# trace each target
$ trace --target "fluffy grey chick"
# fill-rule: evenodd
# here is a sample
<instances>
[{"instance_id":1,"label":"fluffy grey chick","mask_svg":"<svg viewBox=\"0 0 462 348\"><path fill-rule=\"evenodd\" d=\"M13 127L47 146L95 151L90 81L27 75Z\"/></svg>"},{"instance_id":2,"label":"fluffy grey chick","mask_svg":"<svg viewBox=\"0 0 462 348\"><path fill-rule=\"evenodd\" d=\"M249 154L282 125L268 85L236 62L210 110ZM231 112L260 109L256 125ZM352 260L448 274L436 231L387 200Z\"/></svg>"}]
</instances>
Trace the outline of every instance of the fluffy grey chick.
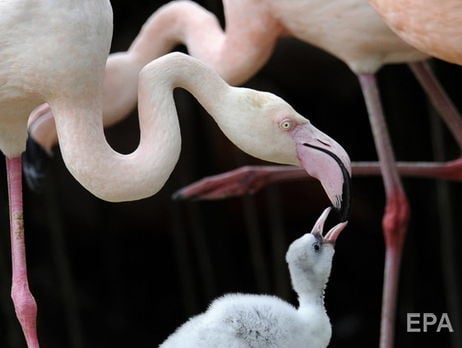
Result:
<instances>
[{"instance_id":1,"label":"fluffy grey chick","mask_svg":"<svg viewBox=\"0 0 462 348\"><path fill-rule=\"evenodd\" d=\"M348 222L343 222L333 227L328 233L323 236L322 231L331 208L327 208L322 214L311 231L293 242L287 251L286 258L289 268L293 288L298 296L299 306L298 308L274 296L264 295L236 294L229 294L215 300L205 312L192 318L176 330L159 348L326 348L331 338L331 325L324 307L323 294L330 274L332 261L334 253L334 242Z\"/></svg>"}]
</instances>

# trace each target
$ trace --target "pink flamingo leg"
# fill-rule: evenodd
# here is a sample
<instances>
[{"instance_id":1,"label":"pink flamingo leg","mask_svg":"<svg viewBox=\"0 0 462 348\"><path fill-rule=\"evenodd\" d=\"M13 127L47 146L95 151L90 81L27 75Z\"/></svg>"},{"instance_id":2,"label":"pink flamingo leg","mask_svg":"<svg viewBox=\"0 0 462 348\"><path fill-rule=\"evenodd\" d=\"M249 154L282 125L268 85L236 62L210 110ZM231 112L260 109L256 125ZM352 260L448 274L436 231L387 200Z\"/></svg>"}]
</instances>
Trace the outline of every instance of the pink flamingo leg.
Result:
<instances>
[{"instance_id":1,"label":"pink flamingo leg","mask_svg":"<svg viewBox=\"0 0 462 348\"><path fill-rule=\"evenodd\" d=\"M434 75L427 61L423 62L410 63L409 66L428 96L431 102L447 126L460 148L462 151L462 119L454 104L449 98L441 85Z\"/></svg>"},{"instance_id":2,"label":"pink flamingo leg","mask_svg":"<svg viewBox=\"0 0 462 348\"><path fill-rule=\"evenodd\" d=\"M264 187L270 184L280 182L300 180L309 180L313 178L308 175L305 170L298 167L286 166L256 166L244 166L222 174L206 177L179 190L173 196L174 199L201 199L208 200L221 199L255 193ZM462 181L462 157L458 159L446 162L397 162L396 164L399 174L403 176L429 178L435 178L458 181ZM381 175L381 170L378 162L352 162L352 174L355 176L362 176Z\"/></svg>"},{"instance_id":3,"label":"pink flamingo leg","mask_svg":"<svg viewBox=\"0 0 462 348\"><path fill-rule=\"evenodd\" d=\"M401 253L409 218L409 207L396 164L387 127L383 113L375 75L371 74L359 74L358 76L365 99L382 174L386 193L386 205L382 223L386 249L382 305L380 348L392 348L394 339L394 332L395 314Z\"/></svg>"},{"instance_id":4,"label":"pink flamingo leg","mask_svg":"<svg viewBox=\"0 0 462 348\"><path fill-rule=\"evenodd\" d=\"M311 179L312 177L307 174L305 170L298 167L284 166L244 166L225 173L212 176L206 177L175 192L173 196L174 199L203 199L208 200L221 199L249 194L253 194L263 187L269 184L281 181L302 179Z\"/></svg>"},{"instance_id":5,"label":"pink flamingo leg","mask_svg":"<svg viewBox=\"0 0 462 348\"><path fill-rule=\"evenodd\" d=\"M10 218L11 249L12 257L12 287L11 294L17 317L24 333L28 348L39 348L36 326L37 306L35 300L30 291L28 285L25 246L23 215L22 192L22 176L21 157L14 157L12 158L6 158L6 164L8 183Z\"/></svg>"}]
</instances>

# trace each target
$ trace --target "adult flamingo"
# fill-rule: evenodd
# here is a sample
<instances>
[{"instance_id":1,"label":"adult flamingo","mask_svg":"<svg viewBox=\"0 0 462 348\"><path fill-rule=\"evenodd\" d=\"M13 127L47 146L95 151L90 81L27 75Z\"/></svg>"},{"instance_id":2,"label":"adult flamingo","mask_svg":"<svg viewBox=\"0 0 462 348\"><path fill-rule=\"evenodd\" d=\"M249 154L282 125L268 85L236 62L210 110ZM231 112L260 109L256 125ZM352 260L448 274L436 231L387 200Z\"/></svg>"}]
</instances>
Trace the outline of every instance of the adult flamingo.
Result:
<instances>
[{"instance_id":1,"label":"adult flamingo","mask_svg":"<svg viewBox=\"0 0 462 348\"><path fill-rule=\"evenodd\" d=\"M172 93L175 86L189 90L215 118L221 129L243 149L259 157L290 163L311 163L310 173L320 178L334 205L346 214L349 204L348 190L343 191L349 180L349 159L344 150L333 140L315 128L281 99L271 94L247 89L229 87L215 72L198 61L181 54L172 54L149 64L140 72L139 83L140 145L132 154L124 155L115 152L105 141L102 120L102 103L104 66L108 55L112 29L112 11L109 1L82 0L78 5L71 1L37 3L30 0L11 0L0 4L0 28L2 43L0 74L0 112L2 119L0 130L0 148L7 158L8 181L10 204L12 266L13 270L12 291L13 302L29 348L39 347L36 329L37 305L28 287L22 209L21 172L21 155L26 145L28 117L33 108L46 101L53 112L62 153L66 166L79 182L96 196L109 201L128 201L150 196L161 188L169 176L178 158L180 149L180 134ZM29 21L17 21L26 16ZM271 139L273 144L267 144L266 139ZM54 14L52 21L47 18Z\"/></svg>"},{"instance_id":2,"label":"adult flamingo","mask_svg":"<svg viewBox=\"0 0 462 348\"><path fill-rule=\"evenodd\" d=\"M408 206L396 166L381 106L374 74L383 64L409 62L414 73L443 117L454 137L462 149L462 124L455 109L443 92L426 65L418 61L424 59L425 55L405 43L392 33L367 3L361 0L333 0L321 3L310 0L289 1L269 0L262 1L250 0L223 0L227 30L222 30L216 17L193 2L187 1L175 1L164 6L153 14L127 52L115 55L113 61L109 62L106 78L114 81L113 86L124 85L124 96L114 99L127 102L120 110L134 104L136 92L136 77L130 77L127 72L140 70L149 60L168 51L178 43L185 43L190 54L199 58L218 71L224 78L232 83L242 83L260 68L270 56L277 37L289 34L324 49L345 62L359 78L366 101L385 185L387 201L383 222L387 245L382 330L386 342L392 342L395 302L400 255L408 218ZM434 172L435 165L424 166L426 173L433 176L436 171L457 170L462 162L458 160L439 166ZM405 164L409 174L420 175L423 165ZM220 179L220 184L235 184ZM226 192L227 188L220 187L218 193ZM377 173L376 163L370 171ZM124 77L118 83L118 72Z\"/></svg>"}]
</instances>

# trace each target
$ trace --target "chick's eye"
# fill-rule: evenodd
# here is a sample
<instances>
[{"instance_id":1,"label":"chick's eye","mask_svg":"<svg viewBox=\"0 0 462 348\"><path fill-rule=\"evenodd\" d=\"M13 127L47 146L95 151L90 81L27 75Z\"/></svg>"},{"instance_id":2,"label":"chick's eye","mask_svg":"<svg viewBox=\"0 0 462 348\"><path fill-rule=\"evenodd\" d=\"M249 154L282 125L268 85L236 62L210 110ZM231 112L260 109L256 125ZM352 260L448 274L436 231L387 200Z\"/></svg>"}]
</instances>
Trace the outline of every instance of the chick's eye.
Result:
<instances>
[{"instance_id":1,"label":"chick's eye","mask_svg":"<svg viewBox=\"0 0 462 348\"><path fill-rule=\"evenodd\" d=\"M283 130L290 130L293 126L293 122L290 120L283 120L280 124L280 128Z\"/></svg>"},{"instance_id":2,"label":"chick's eye","mask_svg":"<svg viewBox=\"0 0 462 348\"><path fill-rule=\"evenodd\" d=\"M315 252L319 252L321 248L321 247L319 243L314 243L313 246L313 250L314 248Z\"/></svg>"}]
</instances>

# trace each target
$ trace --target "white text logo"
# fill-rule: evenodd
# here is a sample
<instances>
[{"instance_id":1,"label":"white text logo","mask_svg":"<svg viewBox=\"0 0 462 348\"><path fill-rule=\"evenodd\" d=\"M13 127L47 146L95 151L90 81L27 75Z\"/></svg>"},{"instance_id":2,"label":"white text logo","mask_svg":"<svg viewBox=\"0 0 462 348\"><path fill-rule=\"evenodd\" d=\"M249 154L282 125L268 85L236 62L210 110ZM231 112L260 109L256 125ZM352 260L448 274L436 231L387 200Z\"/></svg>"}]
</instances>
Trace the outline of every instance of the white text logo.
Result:
<instances>
[{"instance_id":1,"label":"white text logo","mask_svg":"<svg viewBox=\"0 0 462 348\"><path fill-rule=\"evenodd\" d=\"M442 330L446 330L449 332L454 332L454 331L447 313L443 313L440 317L433 313L407 313L407 332L416 333L433 331L431 332L441 332Z\"/></svg>"}]
</instances>

